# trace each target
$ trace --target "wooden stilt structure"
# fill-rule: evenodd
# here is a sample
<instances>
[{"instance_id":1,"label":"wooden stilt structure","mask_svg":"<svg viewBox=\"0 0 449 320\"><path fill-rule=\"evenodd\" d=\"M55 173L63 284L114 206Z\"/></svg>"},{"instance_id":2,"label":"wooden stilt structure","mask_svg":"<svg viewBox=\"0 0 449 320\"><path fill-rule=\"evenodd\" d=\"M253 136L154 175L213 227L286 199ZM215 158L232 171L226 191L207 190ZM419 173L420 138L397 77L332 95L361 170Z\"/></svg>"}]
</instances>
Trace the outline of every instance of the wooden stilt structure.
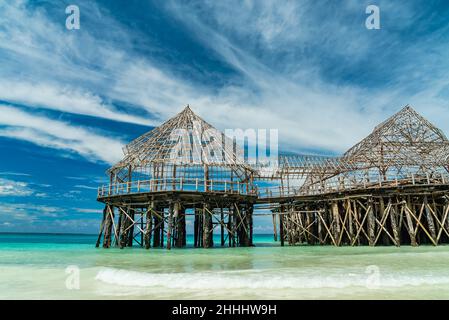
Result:
<instances>
[{"instance_id":1,"label":"wooden stilt structure","mask_svg":"<svg viewBox=\"0 0 449 320\"><path fill-rule=\"evenodd\" d=\"M353 246L406 245L417 246L423 244L436 245L449 242L449 141L444 134L407 105L399 112L376 127L373 132L340 157L332 157L281 155L272 170L261 170L244 162L241 156L242 150L230 139L192 112L189 107L157 128L136 139L124 148L125 158L108 170L110 184L98 189L98 200L105 204L96 246L125 248L138 245L147 248L181 248L188 245L187 232L193 232L193 247L209 248L214 246L213 234L219 232L219 246L252 246L254 218L258 216L258 209L262 205L272 215L274 239L282 245L314 245ZM278 181L276 188L258 188L257 183L264 180ZM301 181L300 185L294 186L294 181Z\"/></svg>"}]
</instances>

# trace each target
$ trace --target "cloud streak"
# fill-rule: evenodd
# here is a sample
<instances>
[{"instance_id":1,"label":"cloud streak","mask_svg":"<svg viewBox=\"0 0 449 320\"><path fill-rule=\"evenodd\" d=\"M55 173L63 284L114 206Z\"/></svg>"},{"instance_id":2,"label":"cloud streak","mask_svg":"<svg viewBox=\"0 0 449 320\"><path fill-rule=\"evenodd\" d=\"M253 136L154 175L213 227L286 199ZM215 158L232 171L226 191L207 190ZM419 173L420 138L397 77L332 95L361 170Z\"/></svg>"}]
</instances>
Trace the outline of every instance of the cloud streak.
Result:
<instances>
[{"instance_id":1,"label":"cloud streak","mask_svg":"<svg viewBox=\"0 0 449 320\"><path fill-rule=\"evenodd\" d=\"M379 122L409 103L444 129L449 129L446 121L441 121L435 114L448 109L448 103L439 96L448 83L443 71L448 69L447 56L449 41L441 42L441 38L447 38L448 23L440 20L441 26L411 41L404 36L415 29L436 22L429 20L429 13L418 4L393 4L381 1L380 6L383 13L389 20L384 21L384 29L376 33L370 32L364 28L365 8L368 2L351 2L339 3L308 1L295 2L251 1L244 1L244 10L236 3L226 5L211 1L190 3L170 1L167 8L201 43L215 52L222 60L241 72L244 78L233 88L223 88L215 104L229 116L223 118L231 123L240 125L250 120L257 127L279 127L282 146L294 149L313 148L339 152L349 147L364 136ZM207 112L214 118L220 119L218 112ZM431 54L428 50L429 46L436 49ZM226 98L228 108L222 107ZM448 118L446 111L442 117Z\"/></svg>"},{"instance_id":2,"label":"cloud streak","mask_svg":"<svg viewBox=\"0 0 449 320\"><path fill-rule=\"evenodd\" d=\"M0 178L0 196L9 196L18 197L29 196L33 194L34 190L30 188L28 183L24 182L16 181L8 179Z\"/></svg>"},{"instance_id":3,"label":"cloud streak","mask_svg":"<svg viewBox=\"0 0 449 320\"><path fill-rule=\"evenodd\" d=\"M0 113L3 115L0 118L0 125L6 125L7 127L0 130L0 136L29 141L40 146L74 152L94 161L99 160L108 163L113 163L119 160L122 156L122 152L121 148L124 143L117 140L94 133L81 127L76 127L61 121L50 119L46 117L39 116L4 105L0 105Z\"/></svg>"},{"instance_id":4,"label":"cloud streak","mask_svg":"<svg viewBox=\"0 0 449 320\"><path fill-rule=\"evenodd\" d=\"M395 5L381 0L380 7L386 18L394 14L395 25L391 20L384 21L382 30L377 34L364 29L366 2L336 3L308 1L295 2L253 1L243 1L244 9L240 9L239 2L225 5L214 1L192 3L172 1L159 5L180 29L185 28L197 43L236 72L226 76L220 85L195 80L149 54L144 56L134 44L134 31L116 20L106 9L95 4L82 2L82 15L89 25L76 34L62 29L43 8L30 8L27 1L17 1L2 5L2 21L6 27L0 31L0 58L7 67L0 71L0 99L8 102L137 124L156 125L173 115L188 103L202 116L220 129L233 128L279 128L281 149L330 153L342 152L368 133L377 123L409 103L444 129L448 129L446 72L449 67L447 63L448 42L439 41L448 29L446 25L413 42L405 40L402 34L415 26L409 21L430 21L417 4L401 4L401 10ZM81 132L82 144L68 145L69 136L52 141L54 135L46 129L29 126L20 131L14 128L1 129L2 136L16 137L44 146L77 152L88 159L98 159L109 162L116 160L121 153L113 151L101 156L105 148L93 151L99 145L86 138L85 132ZM26 75L16 73L21 60L32 72ZM205 66L196 66L199 72L214 72ZM80 134L73 125L66 123L72 134ZM153 50L169 50L152 42ZM428 47L436 48L432 53L425 53ZM122 102L127 108L115 107ZM145 37L144 33L135 32L140 37ZM111 147L117 151L117 141ZM97 134L95 141L101 141Z\"/></svg>"}]
</instances>

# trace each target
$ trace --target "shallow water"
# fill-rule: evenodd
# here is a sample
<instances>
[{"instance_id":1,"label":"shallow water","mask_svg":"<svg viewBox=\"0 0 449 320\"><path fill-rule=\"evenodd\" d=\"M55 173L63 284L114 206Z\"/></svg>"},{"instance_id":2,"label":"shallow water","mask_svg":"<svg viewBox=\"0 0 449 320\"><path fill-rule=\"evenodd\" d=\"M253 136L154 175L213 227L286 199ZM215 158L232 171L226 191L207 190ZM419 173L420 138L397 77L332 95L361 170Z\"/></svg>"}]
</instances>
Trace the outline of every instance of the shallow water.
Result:
<instances>
[{"instance_id":1,"label":"shallow water","mask_svg":"<svg viewBox=\"0 0 449 320\"><path fill-rule=\"evenodd\" d=\"M0 299L7 299L245 299L449 299L449 246L430 247L422 246L417 248L407 247L329 247L311 246L281 247L271 242L271 237L257 235L255 248L174 249L170 251L163 249L94 249L95 236L0 234ZM79 289L77 289L77 274L79 270Z\"/></svg>"}]
</instances>

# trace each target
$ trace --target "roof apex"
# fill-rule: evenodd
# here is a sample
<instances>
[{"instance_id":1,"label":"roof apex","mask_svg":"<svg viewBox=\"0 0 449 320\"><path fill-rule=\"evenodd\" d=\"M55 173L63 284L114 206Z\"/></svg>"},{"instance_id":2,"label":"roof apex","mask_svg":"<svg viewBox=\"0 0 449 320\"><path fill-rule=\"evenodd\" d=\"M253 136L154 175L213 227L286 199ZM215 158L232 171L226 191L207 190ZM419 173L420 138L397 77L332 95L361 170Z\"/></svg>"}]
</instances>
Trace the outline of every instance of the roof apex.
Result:
<instances>
[{"instance_id":1,"label":"roof apex","mask_svg":"<svg viewBox=\"0 0 449 320\"><path fill-rule=\"evenodd\" d=\"M204 165L231 166L239 166L245 170L249 170L249 166L244 162L244 153L242 149L238 147L234 149L234 144L233 140L227 137L221 132L192 111L188 104L183 110L157 127L135 139L123 148L125 156L120 162L113 166L110 170L130 165L135 166L143 166L153 163L164 163L176 165Z\"/></svg>"},{"instance_id":2,"label":"roof apex","mask_svg":"<svg viewBox=\"0 0 449 320\"><path fill-rule=\"evenodd\" d=\"M440 143L442 148L448 146L449 142L443 132L414 110L410 105L405 105L401 110L378 125L374 129L369 135L345 152L344 156L365 161L371 161L375 163L386 157L393 159L397 159L401 157L407 157L412 158L418 156L424 157L429 155L435 148L435 143Z\"/></svg>"}]
</instances>

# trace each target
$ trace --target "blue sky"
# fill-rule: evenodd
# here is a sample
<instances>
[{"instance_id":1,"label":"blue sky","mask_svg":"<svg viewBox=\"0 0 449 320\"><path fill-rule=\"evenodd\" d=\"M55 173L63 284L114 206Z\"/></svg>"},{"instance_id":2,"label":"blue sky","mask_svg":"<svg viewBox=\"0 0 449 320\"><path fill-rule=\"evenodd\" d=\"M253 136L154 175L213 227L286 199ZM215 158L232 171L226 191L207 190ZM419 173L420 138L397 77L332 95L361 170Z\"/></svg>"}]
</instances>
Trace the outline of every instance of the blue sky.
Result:
<instances>
[{"instance_id":1,"label":"blue sky","mask_svg":"<svg viewBox=\"0 0 449 320\"><path fill-rule=\"evenodd\" d=\"M106 181L105 170L121 158L124 144L179 112L188 103L196 113L218 128L279 128L280 150L333 155L341 153L369 133L377 123L409 104L444 131L449 133L449 4L445 1L323 1L145 1L141 0L63 1L0 1L0 231L71 232L97 233L101 206L96 201L96 187ZM365 29L365 9L370 3L380 7L381 30ZM80 6L81 30L67 30L65 8L71 4ZM261 221L255 231L268 232L272 229L268 221Z\"/></svg>"}]
</instances>

